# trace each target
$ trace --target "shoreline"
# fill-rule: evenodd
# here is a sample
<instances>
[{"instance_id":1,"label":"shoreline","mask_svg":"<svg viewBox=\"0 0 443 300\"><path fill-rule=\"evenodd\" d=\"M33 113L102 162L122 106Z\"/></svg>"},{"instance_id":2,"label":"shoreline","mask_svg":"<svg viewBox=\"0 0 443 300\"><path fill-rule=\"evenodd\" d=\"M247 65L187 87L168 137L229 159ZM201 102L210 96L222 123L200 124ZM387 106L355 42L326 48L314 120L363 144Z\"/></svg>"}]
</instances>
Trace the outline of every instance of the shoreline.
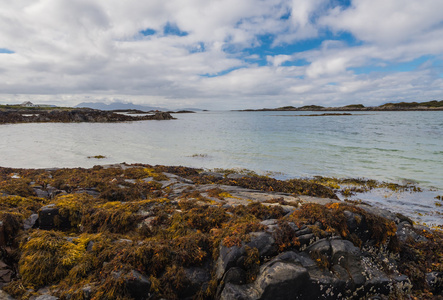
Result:
<instances>
[{"instance_id":1,"label":"shoreline","mask_svg":"<svg viewBox=\"0 0 443 300\"><path fill-rule=\"evenodd\" d=\"M117 164L90 168L69 168L45 170L0 168L1 213L0 222L1 273L0 280L3 291L18 299L49 295L63 299L75 297L83 299L124 297L137 300L166 298L185 299L192 297L207 299L263 299L270 293L283 299L297 295L305 299L345 297L352 299L372 296L401 298L412 295L426 300L442 294L443 280L443 233L415 223L406 216L354 201L340 201L332 186L337 183L317 178L317 182L297 179L284 181L262 176L247 175L231 172L211 172L188 167L138 164ZM367 181L360 188L370 188L375 182Z\"/></svg>"}]
</instances>

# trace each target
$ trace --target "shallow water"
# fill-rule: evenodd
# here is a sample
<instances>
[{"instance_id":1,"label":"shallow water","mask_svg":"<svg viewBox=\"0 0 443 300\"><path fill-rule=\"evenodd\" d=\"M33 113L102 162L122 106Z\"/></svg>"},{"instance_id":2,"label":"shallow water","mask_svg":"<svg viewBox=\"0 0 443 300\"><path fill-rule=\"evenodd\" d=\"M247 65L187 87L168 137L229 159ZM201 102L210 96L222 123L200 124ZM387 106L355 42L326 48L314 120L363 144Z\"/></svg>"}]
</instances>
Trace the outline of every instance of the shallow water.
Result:
<instances>
[{"instance_id":1,"label":"shallow water","mask_svg":"<svg viewBox=\"0 0 443 300\"><path fill-rule=\"evenodd\" d=\"M434 192L403 195L380 196L366 195L367 200L411 214L426 214L418 220L433 224L442 224L441 216L434 212L443 210L435 204L437 194L443 195L443 118L443 112L357 112L350 116L326 116L310 117L294 115L317 114L314 112L201 112L193 114L176 114L177 120L169 121L145 121L121 123L81 123L73 124L52 123L0 125L0 166L11 167L36 168L61 167L90 167L97 164L106 164L123 162L171 165L182 165L207 168L247 168L259 173L274 172L274 176L282 178L314 176L361 177L393 182L415 182L423 187L438 189ZM104 154L105 159L92 159L87 157Z\"/></svg>"}]
</instances>

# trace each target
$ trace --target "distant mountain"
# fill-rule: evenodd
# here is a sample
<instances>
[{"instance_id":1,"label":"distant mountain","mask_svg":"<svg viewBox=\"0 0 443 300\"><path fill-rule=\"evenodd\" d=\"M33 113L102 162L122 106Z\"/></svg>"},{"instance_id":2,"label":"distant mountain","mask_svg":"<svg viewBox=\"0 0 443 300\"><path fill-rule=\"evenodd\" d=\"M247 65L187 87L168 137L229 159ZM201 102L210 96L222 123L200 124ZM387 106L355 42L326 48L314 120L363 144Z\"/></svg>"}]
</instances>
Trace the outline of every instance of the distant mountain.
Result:
<instances>
[{"instance_id":1,"label":"distant mountain","mask_svg":"<svg viewBox=\"0 0 443 300\"><path fill-rule=\"evenodd\" d=\"M138 105L131 103L115 102L108 104L97 102L83 102L79 104L74 107L81 108L85 108L83 107L102 110L124 110L128 109L146 111L156 110L163 111L168 111L168 109L159 107L150 106Z\"/></svg>"}]
</instances>

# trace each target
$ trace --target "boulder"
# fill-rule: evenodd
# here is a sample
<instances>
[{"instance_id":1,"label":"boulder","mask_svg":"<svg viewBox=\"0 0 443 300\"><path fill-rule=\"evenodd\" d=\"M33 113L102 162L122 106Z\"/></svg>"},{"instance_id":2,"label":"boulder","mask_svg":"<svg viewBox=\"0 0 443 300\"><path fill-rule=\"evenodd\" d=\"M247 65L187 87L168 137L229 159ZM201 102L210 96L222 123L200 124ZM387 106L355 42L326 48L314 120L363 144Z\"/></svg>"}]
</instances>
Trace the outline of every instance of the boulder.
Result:
<instances>
[{"instance_id":1,"label":"boulder","mask_svg":"<svg viewBox=\"0 0 443 300\"><path fill-rule=\"evenodd\" d=\"M40 229L49 230L57 228L60 229L68 229L72 226L71 225L68 218L66 218L62 217L59 213L59 209L54 205L56 204L51 204L41 208L38 214L39 223L39 227Z\"/></svg>"},{"instance_id":2,"label":"boulder","mask_svg":"<svg viewBox=\"0 0 443 300\"><path fill-rule=\"evenodd\" d=\"M276 254L277 250L275 246L275 241L271 234L263 232L254 232L250 233L250 235L251 240L246 245L252 248L257 248L259 252L259 256L261 257L268 256L272 256Z\"/></svg>"},{"instance_id":3,"label":"boulder","mask_svg":"<svg viewBox=\"0 0 443 300\"><path fill-rule=\"evenodd\" d=\"M218 280L222 279L223 276L228 269L234 266L236 266L237 262L238 259L245 254L245 250L244 247L233 246L231 247L227 247L223 245L220 245L220 253L215 265L216 279Z\"/></svg>"}]
</instances>

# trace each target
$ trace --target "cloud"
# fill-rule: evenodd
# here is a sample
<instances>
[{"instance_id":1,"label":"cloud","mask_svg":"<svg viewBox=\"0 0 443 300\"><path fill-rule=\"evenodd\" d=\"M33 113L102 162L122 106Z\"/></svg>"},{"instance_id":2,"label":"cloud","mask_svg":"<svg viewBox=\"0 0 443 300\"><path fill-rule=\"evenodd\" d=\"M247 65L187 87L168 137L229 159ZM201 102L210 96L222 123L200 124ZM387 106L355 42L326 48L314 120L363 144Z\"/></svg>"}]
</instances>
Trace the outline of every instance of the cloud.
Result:
<instances>
[{"instance_id":1,"label":"cloud","mask_svg":"<svg viewBox=\"0 0 443 300\"><path fill-rule=\"evenodd\" d=\"M441 1L424 0L419 3L412 0L353 0L350 5L339 5L334 0L223 0L215 1L193 0L150 1L82 0L38 0L32 1L16 0L3 3L0 13L0 103L27 100L69 105L88 100L107 101L118 99L163 106L204 106L218 108L271 107L277 104L340 104L357 102L378 103L388 99L442 98L437 92L442 86L443 18L438 14L443 8ZM404 71L397 71L392 67L418 61L420 66Z\"/></svg>"}]
</instances>

